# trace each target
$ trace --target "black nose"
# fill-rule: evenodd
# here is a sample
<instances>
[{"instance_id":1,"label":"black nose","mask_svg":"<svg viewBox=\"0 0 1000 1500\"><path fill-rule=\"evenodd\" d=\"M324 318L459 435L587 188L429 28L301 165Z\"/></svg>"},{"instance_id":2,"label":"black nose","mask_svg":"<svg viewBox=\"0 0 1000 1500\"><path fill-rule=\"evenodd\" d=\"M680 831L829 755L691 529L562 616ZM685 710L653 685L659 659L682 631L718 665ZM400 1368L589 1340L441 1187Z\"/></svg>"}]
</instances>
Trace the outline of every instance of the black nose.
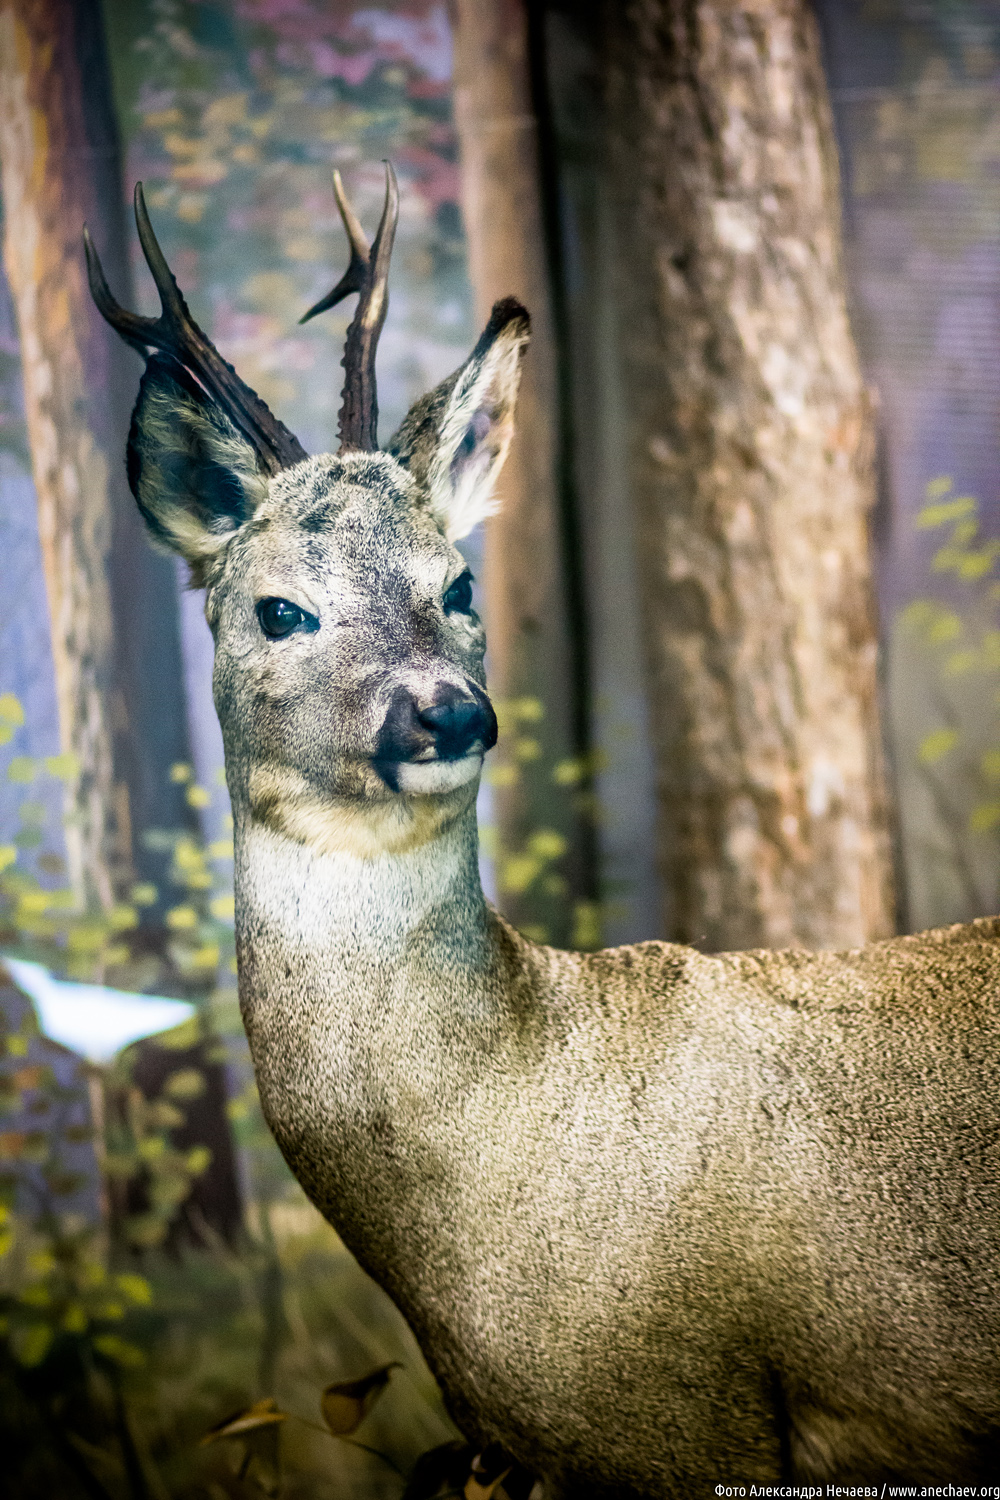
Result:
<instances>
[{"instance_id":1,"label":"black nose","mask_svg":"<svg viewBox=\"0 0 1000 1500\"><path fill-rule=\"evenodd\" d=\"M394 693L380 730L373 764L389 786L398 791L396 769L399 764L426 760L430 748L441 761L459 760L478 744L486 751L492 748L498 738L496 717L485 691L469 681L464 687L447 683L438 683L427 701L420 703L409 689L400 685Z\"/></svg>"},{"instance_id":2,"label":"black nose","mask_svg":"<svg viewBox=\"0 0 1000 1500\"><path fill-rule=\"evenodd\" d=\"M431 705L418 709L417 716L419 724L432 735L438 756L444 760L456 760L467 754L475 743L481 743L484 750L490 749L496 741L497 729L495 714L485 694L469 698L459 688L441 687Z\"/></svg>"}]
</instances>

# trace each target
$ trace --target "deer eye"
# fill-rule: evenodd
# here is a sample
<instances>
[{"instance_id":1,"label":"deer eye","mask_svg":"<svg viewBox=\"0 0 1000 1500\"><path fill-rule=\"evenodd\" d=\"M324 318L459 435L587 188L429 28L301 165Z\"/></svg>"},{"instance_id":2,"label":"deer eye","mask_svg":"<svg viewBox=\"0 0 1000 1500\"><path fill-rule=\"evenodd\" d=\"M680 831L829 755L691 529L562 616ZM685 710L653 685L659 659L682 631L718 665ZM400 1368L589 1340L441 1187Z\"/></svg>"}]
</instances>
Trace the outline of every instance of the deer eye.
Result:
<instances>
[{"instance_id":1,"label":"deer eye","mask_svg":"<svg viewBox=\"0 0 1000 1500\"><path fill-rule=\"evenodd\" d=\"M467 614L471 613L472 603L472 574L467 570L449 586L443 597L443 607L446 614L456 612Z\"/></svg>"},{"instance_id":2,"label":"deer eye","mask_svg":"<svg viewBox=\"0 0 1000 1500\"><path fill-rule=\"evenodd\" d=\"M286 600L278 598L269 598L258 602L256 609L259 622L264 634L272 639L283 638L301 627L310 632L318 629L319 622L315 617Z\"/></svg>"}]
</instances>

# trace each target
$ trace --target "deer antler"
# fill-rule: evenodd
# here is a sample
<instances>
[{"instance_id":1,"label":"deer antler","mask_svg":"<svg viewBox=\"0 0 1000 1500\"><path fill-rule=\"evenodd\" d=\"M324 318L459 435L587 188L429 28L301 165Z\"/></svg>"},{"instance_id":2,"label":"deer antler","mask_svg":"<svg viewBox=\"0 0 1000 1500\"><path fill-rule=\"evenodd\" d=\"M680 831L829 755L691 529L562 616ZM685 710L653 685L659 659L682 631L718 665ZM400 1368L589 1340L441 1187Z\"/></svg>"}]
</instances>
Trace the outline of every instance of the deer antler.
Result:
<instances>
[{"instance_id":1,"label":"deer antler","mask_svg":"<svg viewBox=\"0 0 1000 1500\"><path fill-rule=\"evenodd\" d=\"M308 457L298 441L224 359L194 321L153 232L144 200L142 184L137 182L134 197L135 218L141 246L161 300L161 314L157 318L144 317L124 309L112 296L88 230L84 226L84 241L91 294L100 313L121 337L145 357L152 348L170 355L192 375L253 446L261 469L270 476Z\"/></svg>"},{"instance_id":2,"label":"deer antler","mask_svg":"<svg viewBox=\"0 0 1000 1500\"><path fill-rule=\"evenodd\" d=\"M339 172L332 173L336 200L350 242L351 256L348 269L334 288L301 317L301 324L334 305L354 291L360 294L355 316L348 329L343 361L346 377L339 420L341 450L376 451L378 410L375 368L376 348L388 307L387 278L398 215L398 186L392 166L386 161L386 189L384 209L373 245L369 248L359 222L345 196Z\"/></svg>"}]
</instances>

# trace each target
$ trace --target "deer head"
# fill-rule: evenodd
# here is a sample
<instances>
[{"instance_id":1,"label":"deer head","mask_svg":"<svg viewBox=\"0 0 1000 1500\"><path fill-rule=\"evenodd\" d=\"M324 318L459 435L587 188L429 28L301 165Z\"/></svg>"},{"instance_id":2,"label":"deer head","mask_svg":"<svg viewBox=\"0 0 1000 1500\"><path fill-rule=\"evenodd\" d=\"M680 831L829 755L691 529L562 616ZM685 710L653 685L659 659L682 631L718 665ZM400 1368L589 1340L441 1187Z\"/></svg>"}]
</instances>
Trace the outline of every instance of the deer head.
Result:
<instances>
[{"instance_id":1,"label":"deer head","mask_svg":"<svg viewBox=\"0 0 1000 1500\"><path fill-rule=\"evenodd\" d=\"M396 178L388 166L385 209L371 249L334 173L335 193L352 249L345 277L305 318L357 291L359 302L347 336L339 453L311 457L228 365L194 322L155 239L139 183L134 200L138 235L162 302L159 318L141 318L116 304L85 230L90 289L103 316L147 361L127 443L128 481L154 540L186 557L194 584L206 589L206 614L216 642L214 694L223 731L233 809L325 852L402 852L432 837L472 804L484 753L496 742L496 719L485 691L483 629L471 605L471 575L454 544L493 509L492 489L510 444L520 364L529 336L529 315L513 298L498 303L467 363L414 406L384 452L377 449L376 345L388 306L387 277L397 212Z\"/></svg>"}]
</instances>

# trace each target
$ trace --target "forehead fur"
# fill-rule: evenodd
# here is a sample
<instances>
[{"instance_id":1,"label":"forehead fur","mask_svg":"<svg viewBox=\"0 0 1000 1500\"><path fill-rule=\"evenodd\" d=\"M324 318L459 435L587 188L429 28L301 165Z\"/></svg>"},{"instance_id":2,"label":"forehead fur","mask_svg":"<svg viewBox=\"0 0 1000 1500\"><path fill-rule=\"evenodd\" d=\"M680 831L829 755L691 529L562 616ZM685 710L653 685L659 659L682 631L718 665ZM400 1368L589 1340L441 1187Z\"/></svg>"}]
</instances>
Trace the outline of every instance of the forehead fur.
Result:
<instances>
[{"instance_id":1,"label":"forehead fur","mask_svg":"<svg viewBox=\"0 0 1000 1500\"><path fill-rule=\"evenodd\" d=\"M315 534L335 527L346 510L362 506L373 514L401 514L411 512L419 506L420 496L406 472L391 455L381 452L360 452L341 455L326 454L312 457L277 475L270 483L267 499L256 514L254 520L291 522L307 533Z\"/></svg>"},{"instance_id":2,"label":"forehead fur","mask_svg":"<svg viewBox=\"0 0 1000 1500\"><path fill-rule=\"evenodd\" d=\"M316 576L324 574L330 559L329 546L337 532L335 551L341 559L362 553L373 559L377 554L398 551L402 537L416 527L425 542L438 543L441 549L450 550L421 492L392 456L384 452L316 455L276 475L270 482L266 496L250 519L234 533L207 587L206 610L212 628L217 618L219 584L242 573L254 557L283 555Z\"/></svg>"}]
</instances>

